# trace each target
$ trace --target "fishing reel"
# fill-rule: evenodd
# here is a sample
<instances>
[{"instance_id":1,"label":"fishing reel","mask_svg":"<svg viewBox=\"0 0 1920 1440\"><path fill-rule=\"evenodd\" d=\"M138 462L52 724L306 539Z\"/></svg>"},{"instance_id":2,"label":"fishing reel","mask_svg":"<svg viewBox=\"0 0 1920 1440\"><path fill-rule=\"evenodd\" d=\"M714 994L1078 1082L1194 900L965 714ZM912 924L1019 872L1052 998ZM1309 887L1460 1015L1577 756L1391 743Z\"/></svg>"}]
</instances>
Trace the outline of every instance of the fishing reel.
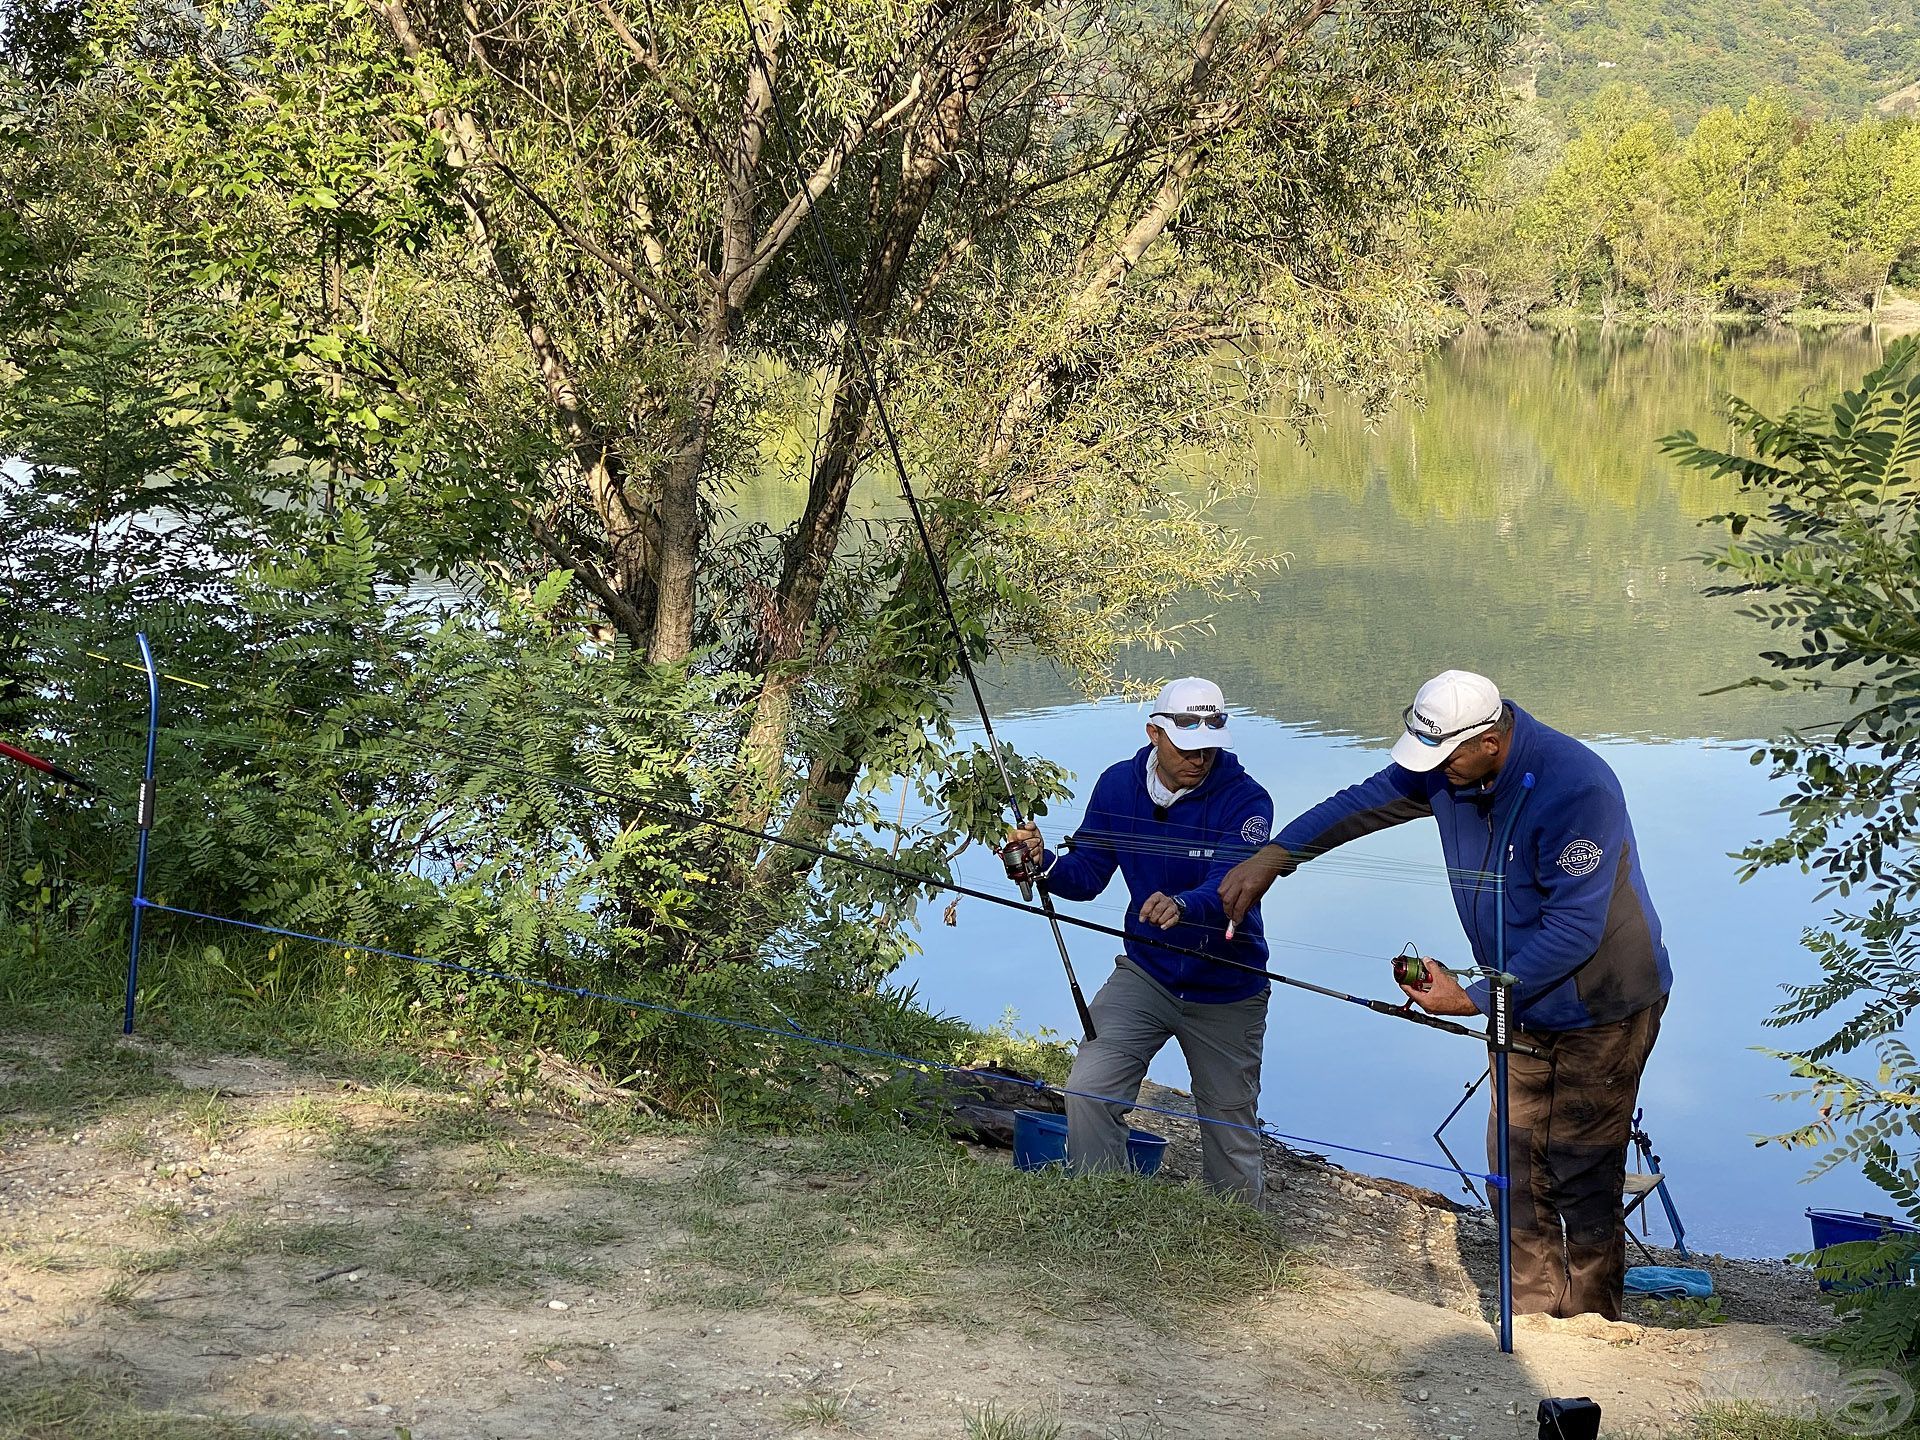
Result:
<instances>
[{"instance_id":1,"label":"fishing reel","mask_svg":"<svg viewBox=\"0 0 1920 1440\"><path fill-rule=\"evenodd\" d=\"M1411 940L1402 951L1392 959L1394 977L1397 983L1415 990L1424 991L1430 988L1431 982L1428 976L1427 961Z\"/></svg>"},{"instance_id":2,"label":"fishing reel","mask_svg":"<svg viewBox=\"0 0 1920 1440\"><path fill-rule=\"evenodd\" d=\"M1009 841L999 851L1008 878L1016 884L1023 899L1029 901L1033 899L1035 885L1042 876L1042 866L1032 855L1024 841Z\"/></svg>"}]
</instances>

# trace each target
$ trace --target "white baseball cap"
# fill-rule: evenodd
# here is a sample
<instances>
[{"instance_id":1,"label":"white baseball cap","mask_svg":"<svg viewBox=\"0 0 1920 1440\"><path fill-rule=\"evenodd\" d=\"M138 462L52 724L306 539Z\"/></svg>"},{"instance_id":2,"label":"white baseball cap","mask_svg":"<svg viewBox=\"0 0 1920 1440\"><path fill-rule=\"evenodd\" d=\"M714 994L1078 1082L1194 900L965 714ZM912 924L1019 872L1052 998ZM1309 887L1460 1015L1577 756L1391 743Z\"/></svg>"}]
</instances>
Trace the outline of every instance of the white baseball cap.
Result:
<instances>
[{"instance_id":1,"label":"white baseball cap","mask_svg":"<svg viewBox=\"0 0 1920 1440\"><path fill-rule=\"evenodd\" d=\"M1422 684L1412 705L1403 712L1404 733L1391 748L1391 760L1409 771L1428 772L1441 766L1461 743L1492 728L1503 716L1503 703L1496 684L1482 675L1460 670L1448 670Z\"/></svg>"},{"instance_id":2,"label":"white baseball cap","mask_svg":"<svg viewBox=\"0 0 1920 1440\"><path fill-rule=\"evenodd\" d=\"M1187 751L1234 747L1226 726L1228 717L1222 692L1216 684L1199 676L1171 680L1159 693L1149 717L1149 723L1159 728L1177 748ZM1181 720L1192 722L1183 726Z\"/></svg>"}]
</instances>

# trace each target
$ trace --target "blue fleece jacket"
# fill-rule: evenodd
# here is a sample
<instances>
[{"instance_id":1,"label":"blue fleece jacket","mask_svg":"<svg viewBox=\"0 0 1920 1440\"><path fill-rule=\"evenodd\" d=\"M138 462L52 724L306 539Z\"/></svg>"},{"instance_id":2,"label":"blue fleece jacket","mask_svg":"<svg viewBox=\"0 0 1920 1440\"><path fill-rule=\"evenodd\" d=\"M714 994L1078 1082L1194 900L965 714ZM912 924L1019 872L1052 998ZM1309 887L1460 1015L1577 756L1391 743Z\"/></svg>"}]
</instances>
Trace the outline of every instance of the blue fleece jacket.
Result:
<instances>
[{"instance_id":1,"label":"blue fleece jacket","mask_svg":"<svg viewBox=\"0 0 1920 1440\"><path fill-rule=\"evenodd\" d=\"M1506 856L1505 970L1518 978L1514 1001L1517 1025L1537 1030L1576 1030L1618 1022L1657 1002L1672 986L1669 958L1646 886L1622 790L1612 771L1595 751L1511 705L1515 722L1508 756L1492 784L1455 791L1438 771L1418 775L1394 764L1290 821L1274 839L1298 863L1377 830L1429 815L1437 821L1457 910L1478 965L1492 968L1497 958L1498 895L1494 846L1515 806L1520 806ZM1488 1008L1486 981L1466 987L1476 1006ZM1530 772L1536 779L1530 798L1520 782Z\"/></svg>"},{"instance_id":2,"label":"blue fleece jacket","mask_svg":"<svg viewBox=\"0 0 1920 1440\"><path fill-rule=\"evenodd\" d=\"M1092 790L1084 819L1065 853L1047 852L1046 886L1058 899L1087 901L1101 894L1118 868L1130 892L1125 951L1131 961L1183 1001L1225 1003L1246 999L1269 988L1264 976L1166 950L1172 945L1258 967L1266 966L1268 952L1257 905L1236 928L1234 941L1224 939L1226 918L1217 887L1231 867L1267 841L1273 818L1272 800L1231 751L1221 750L1203 781L1166 808L1155 806L1144 781L1150 746L1103 772ZM1157 891L1183 903L1183 919L1166 931L1139 920L1139 906Z\"/></svg>"}]
</instances>

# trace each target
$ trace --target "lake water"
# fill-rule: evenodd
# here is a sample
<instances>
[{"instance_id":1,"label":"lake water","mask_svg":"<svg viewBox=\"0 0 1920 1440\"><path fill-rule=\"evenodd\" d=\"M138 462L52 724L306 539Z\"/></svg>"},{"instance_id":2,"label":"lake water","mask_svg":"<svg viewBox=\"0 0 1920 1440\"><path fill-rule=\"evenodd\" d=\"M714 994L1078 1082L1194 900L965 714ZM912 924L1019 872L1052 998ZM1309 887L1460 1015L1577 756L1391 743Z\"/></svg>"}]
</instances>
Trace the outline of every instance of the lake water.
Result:
<instances>
[{"instance_id":1,"label":"lake water","mask_svg":"<svg viewBox=\"0 0 1920 1440\"><path fill-rule=\"evenodd\" d=\"M1791 1078L1756 1047L1790 1040L1761 1026L1783 983L1815 973L1799 936L1828 910L1808 877L1771 872L1742 885L1728 853L1778 827L1766 813L1784 787L1748 761L1756 741L1825 716L1767 690L1709 693L1754 673L1769 632L1700 592L1708 574L1692 557L1718 540L1701 522L1728 499L1724 486L1675 470L1659 455L1658 437L1681 427L1725 439L1719 401L1731 392L1771 409L1854 382L1879 356L1875 340L1861 332L1816 338L1777 334L1720 340L1488 337L1457 343L1430 363L1424 402L1369 428L1338 413L1307 449L1287 438L1260 445L1258 486L1233 519L1288 564L1253 593L1213 608L1213 629L1175 658L1139 656L1137 673L1206 673L1226 688L1240 756L1274 796L1281 821L1376 769L1417 683L1444 667L1481 670L1543 721L1596 743L1623 781L1676 974L1674 997L1641 1097L1691 1244L1738 1255L1781 1254L1807 1247L1806 1206L1888 1209L1885 1197L1852 1174L1801 1184L1808 1159L1754 1139L1805 1122L1803 1106L1771 1099ZM1429 1134L1485 1063L1483 1048L1300 992L1277 990L1269 1024L1262 1115L1280 1131L1431 1161L1441 1160ZM1446 963L1467 959L1430 823L1373 836L1275 886L1265 905L1275 967L1306 979L1396 1000L1384 960L1411 940ZM1078 1033L1057 957L1039 921L966 901L950 929L926 906L923 954L901 972L935 1008L986 1024L1012 1006L1022 1025ZM988 696L1004 740L1072 767L1081 798L1104 767L1143 744L1144 706L1082 699L1040 666L1001 670ZM1110 971L1114 943L1084 932L1068 937L1089 995ZM1448 1175L1329 1152L1348 1165L1459 1192ZM1484 1097L1448 1132L1456 1153L1477 1170ZM992 856L968 854L965 881L1011 893ZM1116 888L1098 902L1063 909L1117 925L1125 898ZM1187 1078L1172 1044L1152 1072L1169 1085ZM1056 836L1079 818L1071 801L1046 826Z\"/></svg>"}]
</instances>

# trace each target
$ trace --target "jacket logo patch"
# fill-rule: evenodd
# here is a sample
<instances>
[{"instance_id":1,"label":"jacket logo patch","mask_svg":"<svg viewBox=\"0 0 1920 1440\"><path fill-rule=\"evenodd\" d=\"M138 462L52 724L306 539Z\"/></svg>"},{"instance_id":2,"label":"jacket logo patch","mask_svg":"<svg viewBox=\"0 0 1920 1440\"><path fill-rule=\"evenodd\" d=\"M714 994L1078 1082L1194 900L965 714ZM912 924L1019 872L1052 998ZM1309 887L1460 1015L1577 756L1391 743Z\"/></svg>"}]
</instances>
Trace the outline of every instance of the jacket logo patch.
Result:
<instances>
[{"instance_id":1,"label":"jacket logo patch","mask_svg":"<svg viewBox=\"0 0 1920 1440\"><path fill-rule=\"evenodd\" d=\"M1245 821L1240 832L1242 840L1250 844L1262 845L1266 843L1269 837L1269 825L1265 818L1257 815Z\"/></svg>"},{"instance_id":2,"label":"jacket logo patch","mask_svg":"<svg viewBox=\"0 0 1920 1440\"><path fill-rule=\"evenodd\" d=\"M1587 839L1577 839L1569 844L1558 858L1557 865L1570 876L1581 877L1591 874L1598 868L1604 853L1600 846Z\"/></svg>"}]
</instances>

